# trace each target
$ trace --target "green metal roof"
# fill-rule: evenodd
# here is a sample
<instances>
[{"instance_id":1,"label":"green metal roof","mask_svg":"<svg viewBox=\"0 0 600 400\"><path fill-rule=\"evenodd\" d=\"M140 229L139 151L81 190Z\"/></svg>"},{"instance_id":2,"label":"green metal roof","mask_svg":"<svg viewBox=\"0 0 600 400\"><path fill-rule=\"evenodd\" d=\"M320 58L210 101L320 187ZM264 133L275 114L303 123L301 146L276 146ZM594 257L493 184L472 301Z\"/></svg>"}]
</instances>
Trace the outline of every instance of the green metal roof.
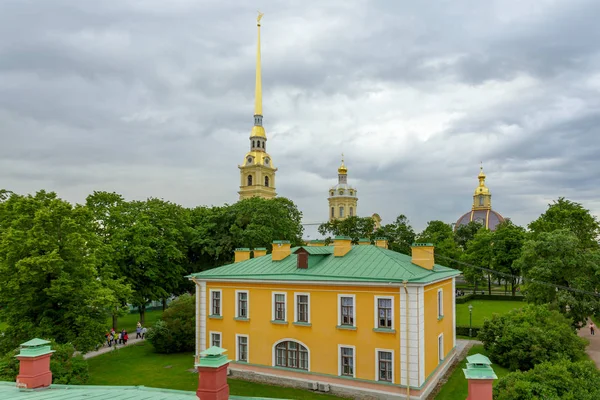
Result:
<instances>
[{"instance_id":1,"label":"green metal roof","mask_svg":"<svg viewBox=\"0 0 600 400\"><path fill-rule=\"evenodd\" d=\"M275 280L298 281L381 282L399 282L408 281L414 283L426 283L441 279L459 275L460 271L435 264L432 271L412 264L410 256L372 245L366 246L354 246L344 257L334 257L333 252L333 246L314 247L302 246L306 251L328 251L329 253L307 269L298 269L296 260L297 256L293 253L301 247L291 248L291 255L280 261L273 262L270 255L255 258L196 273L189 276L200 279L235 280Z\"/></svg>"},{"instance_id":2,"label":"green metal roof","mask_svg":"<svg viewBox=\"0 0 600 400\"><path fill-rule=\"evenodd\" d=\"M467 362L471 364L477 364L490 365L492 364L488 357L485 356L481 354L474 354L476 355L468 356L467 358Z\"/></svg>"},{"instance_id":3,"label":"green metal roof","mask_svg":"<svg viewBox=\"0 0 600 400\"><path fill-rule=\"evenodd\" d=\"M150 388L142 386L102 386L68 385L52 385L48 388L43 390L25 390L17 388L15 382L0 382L0 399L21 400L88 400L92 399L97 400L197 400L196 392L192 392L166 389ZM230 396L229 400L268 400L264 398L258 398L238 396Z\"/></svg>"},{"instance_id":4,"label":"green metal roof","mask_svg":"<svg viewBox=\"0 0 600 400\"><path fill-rule=\"evenodd\" d=\"M301 247L295 248L295 251L302 249L306 250L308 254L313 255L324 255L333 254L333 247L329 246L303 246Z\"/></svg>"},{"instance_id":5,"label":"green metal roof","mask_svg":"<svg viewBox=\"0 0 600 400\"><path fill-rule=\"evenodd\" d=\"M50 341L38 338L34 338L20 345L22 347L29 347L36 346L47 345L51 343Z\"/></svg>"}]
</instances>

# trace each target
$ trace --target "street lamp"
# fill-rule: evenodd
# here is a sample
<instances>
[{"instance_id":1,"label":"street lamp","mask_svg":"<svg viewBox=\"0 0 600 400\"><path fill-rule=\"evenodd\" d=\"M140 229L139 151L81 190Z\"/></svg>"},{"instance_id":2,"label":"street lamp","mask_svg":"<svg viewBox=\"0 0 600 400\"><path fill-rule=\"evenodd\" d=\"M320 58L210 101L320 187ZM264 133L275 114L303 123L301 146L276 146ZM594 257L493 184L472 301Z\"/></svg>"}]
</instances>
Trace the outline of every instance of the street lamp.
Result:
<instances>
[{"instance_id":1,"label":"street lamp","mask_svg":"<svg viewBox=\"0 0 600 400\"><path fill-rule=\"evenodd\" d=\"M473 307L470 303L468 307L470 316L469 335L469 337L472 337L472 311Z\"/></svg>"}]
</instances>

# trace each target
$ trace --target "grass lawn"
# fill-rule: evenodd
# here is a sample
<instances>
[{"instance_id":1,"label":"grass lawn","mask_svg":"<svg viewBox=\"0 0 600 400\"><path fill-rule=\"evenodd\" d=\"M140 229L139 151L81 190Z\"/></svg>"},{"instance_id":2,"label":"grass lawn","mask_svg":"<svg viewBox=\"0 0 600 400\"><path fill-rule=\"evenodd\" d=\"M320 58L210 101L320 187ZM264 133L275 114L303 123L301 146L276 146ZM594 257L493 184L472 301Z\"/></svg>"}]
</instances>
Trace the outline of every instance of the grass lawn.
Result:
<instances>
[{"instance_id":1,"label":"grass lawn","mask_svg":"<svg viewBox=\"0 0 600 400\"><path fill-rule=\"evenodd\" d=\"M198 374L187 371L193 367L193 353L167 355L154 353L151 343L145 342L89 359L90 385L141 385L145 386L193 391L197 389ZM339 397L307 391L248 382L235 379L228 379L231 395L289 399L315 400L341 399Z\"/></svg>"},{"instance_id":2,"label":"grass lawn","mask_svg":"<svg viewBox=\"0 0 600 400\"><path fill-rule=\"evenodd\" d=\"M504 314L515 308L523 307L525 303L521 301L486 300L473 300L466 303L456 305L456 326L469 326L469 311L468 306L473 305L472 314L472 322L474 327L479 327L483 326L484 318L491 318L493 313Z\"/></svg>"},{"instance_id":3,"label":"grass lawn","mask_svg":"<svg viewBox=\"0 0 600 400\"><path fill-rule=\"evenodd\" d=\"M118 325L118 330L126 329L131 338L131 333L135 331L137 323L139 320L139 313L131 313L121 317L119 317L117 321ZM153 310L145 312L145 326L149 328L159 319L162 314L162 310ZM107 318L107 328L110 328L112 325L112 318Z\"/></svg>"},{"instance_id":4,"label":"grass lawn","mask_svg":"<svg viewBox=\"0 0 600 400\"><path fill-rule=\"evenodd\" d=\"M441 390L435 398L435 400L463 400L467 398L468 392L467 381L464 376L462 369L466 367L466 358L457 367ZM491 365L499 379L509 373L508 369L506 369L497 365ZM472 347L468 353L469 356L478 353L487 355L482 345L477 345ZM493 384L499 381L496 379Z\"/></svg>"}]
</instances>

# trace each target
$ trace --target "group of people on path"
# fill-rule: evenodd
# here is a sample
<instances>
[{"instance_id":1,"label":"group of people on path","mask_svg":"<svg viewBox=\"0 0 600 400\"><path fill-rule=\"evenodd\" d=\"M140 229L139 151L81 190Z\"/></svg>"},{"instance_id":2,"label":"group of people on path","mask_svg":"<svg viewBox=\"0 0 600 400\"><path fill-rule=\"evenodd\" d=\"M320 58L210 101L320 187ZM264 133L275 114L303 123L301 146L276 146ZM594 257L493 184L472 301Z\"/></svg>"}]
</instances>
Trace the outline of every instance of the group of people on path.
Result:
<instances>
[{"instance_id":1,"label":"group of people on path","mask_svg":"<svg viewBox=\"0 0 600 400\"><path fill-rule=\"evenodd\" d=\"M114 345L121 344L126 345L129 338L127 331L124 329L120 332L117 333L114 328L111 328L110 332L105 333L106 342L108 347L112 347L113 343ZM136 328L136 339L145 339L145 337L147 330L146 328L142 326L140 322L138 322Z\"/></svg>"}]
</instances>

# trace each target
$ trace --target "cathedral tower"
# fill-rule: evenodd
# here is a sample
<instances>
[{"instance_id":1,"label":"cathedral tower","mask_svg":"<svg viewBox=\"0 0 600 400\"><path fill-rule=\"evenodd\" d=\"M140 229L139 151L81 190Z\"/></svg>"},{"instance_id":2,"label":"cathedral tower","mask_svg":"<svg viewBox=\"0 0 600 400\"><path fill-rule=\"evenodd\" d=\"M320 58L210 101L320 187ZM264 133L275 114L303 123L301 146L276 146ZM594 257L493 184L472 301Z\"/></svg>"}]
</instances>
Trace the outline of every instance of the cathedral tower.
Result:
<instances>
[{"instance_id":1,"label":"cathedral tower","mask_svg":"<svg viewBox=\"0 0 600 400\"><path fill-rule=\"evenodd\" d=\"M329 200L329 221L338 220L342 220L350 216L357 216L357 190L347 184L347 169L344 164L343 155L341 165L338 169L338 184L330 188L328 202Z\"/></svg>"},{"instance_id":2,"label":"cathedral tower","mask_svg":"<svg viewBox=\"0 0 600 400\"><path fill-rule=\"evenodd\" d=\"M483 226L492 231L496 229L497 225L505 221L505 218L499 213L492 209L491 198L491 193L485 182L486 176L481 165L478 176L479 184L474 190L472 207L471 211L464 214L458 219L455 225L455 230L462 225L467 225L469 222L476 221L482 224Z\"/></svg>"},{"instance_id":3,"label":"cathedral tower","mask_svg":"<svg viewBox=\"0 0 600 400\"><path fill-rule=\"evenodd\" d=\"M267 137L263 126L262 103L261 57L260 44L260 29L261 25L260 21L263 15L260 12L257 20L258 38L256 64L255 100L254 123L250 136L250 150L246 155L242 165L238 166L240 170L240 200L252 197L259 197L270 199L276 197L275 186L275 174L277 170L274 166L272 159L266 151L266 147Z\"/></svg>"}]
</instances>

